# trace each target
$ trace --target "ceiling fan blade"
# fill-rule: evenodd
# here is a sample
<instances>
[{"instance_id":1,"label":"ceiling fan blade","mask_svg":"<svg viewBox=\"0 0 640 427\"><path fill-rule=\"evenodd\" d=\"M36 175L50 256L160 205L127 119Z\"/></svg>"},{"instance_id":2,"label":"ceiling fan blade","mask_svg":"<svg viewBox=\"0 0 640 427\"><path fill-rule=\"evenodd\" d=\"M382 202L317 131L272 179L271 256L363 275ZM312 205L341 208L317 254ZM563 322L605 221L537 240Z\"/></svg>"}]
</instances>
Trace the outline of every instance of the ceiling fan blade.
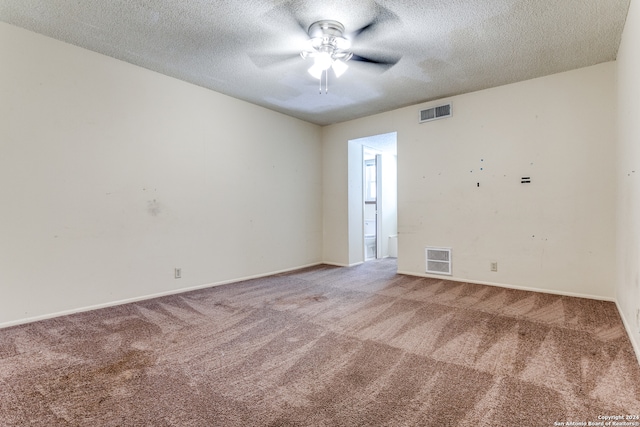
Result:
<instances>
[{"instance_id":1,"label":"ceiling fan blade","mask_svg":"<svg viewBox=\"0 0 640 427\"><path fill-rule=\"evenodd\" d=\"M350 60L350 61L354 61L366 63L376 65L386 66L388 68L392 67L400 61L401 57L388 55L389 56L379 56L376 58L367 57L359 55L354 54Z\"/></svg>"},{"instance_id":2,"label":"ceiling fan blade","mask_svg":"<svg viewBox=\"0 0 640 427\"><path fill-rule=\"evenodd\" d=\"M265 16L265 19L274 23L280 31L285 31L289 30L296 31L300 30L305 35L303 36L308 37L307 31L309 27L303 23L298 17L296 13L296 8L293 1L286 1L270 10Z\"/></svg>"},{"instance_id":3,"label":"ceiling fan blade","mask_svg":"<svg viewBox=\"0 0 640 427\"><path fill-rule=\"evenodd\" d=\"M348 35L350 39L354 39L358 37L362 34L372 30L374 26L375 27L376 23L374 20L366 25L356 30L349 33Z\"/></svg>"},{"instance_id":4,"label":"ceiling fan blade","mask_svg":"<svg viewBox=\"0 0 640 427\"><path fill-rule=\"evenodd\" d=\"M303 61L299 53L289 53L285 54L250 54L248 55L252 62L259 68L264 69L278 66L283 65L290 63L294 61Z\"/></svg>"},{"instance_id":5,"label":"ceiling fan blade","mask_svg":"<svg viewBox=\"0 0 640 427\"><path fill-rule=\"evenodd\" d=\"M353 40L359 37L365 36L372 35L381 24L399 22L400 20L398 16L393 12L389 9L377 3L375 3L376 14L372 21L360 28L349 33L348 36L349 39Z\"/></svg>"}]
</instances>

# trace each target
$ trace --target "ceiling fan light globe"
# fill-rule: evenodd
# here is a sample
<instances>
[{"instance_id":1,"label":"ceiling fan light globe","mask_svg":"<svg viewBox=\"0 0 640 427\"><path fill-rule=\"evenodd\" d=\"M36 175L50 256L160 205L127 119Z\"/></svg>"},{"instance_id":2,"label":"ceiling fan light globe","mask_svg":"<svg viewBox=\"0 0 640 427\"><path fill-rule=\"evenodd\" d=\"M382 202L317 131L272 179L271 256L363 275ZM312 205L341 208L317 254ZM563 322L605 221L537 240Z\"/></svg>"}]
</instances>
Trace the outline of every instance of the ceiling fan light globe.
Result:
<instances>
[{"instance_id":1,"label":"ceiling fan light globe","mask_svg":"<svg viewBox=\"0 0 640 427\"><path fill-rule=\"evenodd\" d=\"M330 53L326 52L320 52L319 54L315 56L314 61L314 67L317 67L323 70L327 70L328 69L332 66L333 62L333 58L332 58Z\"/></svg>"},{"instance_id":2,"label":"ceiling fan light globe","mask_svg":"<svg viewBox=\"0 0 640 427\"><path fill-rule=\"evenodd\" d=\"M340 77L348 68L348 65L344 62L343 61L338 59L333 62L332 67L333 70L336 76L336 77Z\"/></svg>"},{"instance_id":3,"label":"ceiling fan light globe","mask_svg":"<svg viewBox=\"0 0 640 427\"><path fill-rule=\"evenodd\" d=\"M309 68L308 71L310 75L319 80L322 76L322 74L325 70L321 68L314 64L314 65Z\"/></svg>"}]
</instances>

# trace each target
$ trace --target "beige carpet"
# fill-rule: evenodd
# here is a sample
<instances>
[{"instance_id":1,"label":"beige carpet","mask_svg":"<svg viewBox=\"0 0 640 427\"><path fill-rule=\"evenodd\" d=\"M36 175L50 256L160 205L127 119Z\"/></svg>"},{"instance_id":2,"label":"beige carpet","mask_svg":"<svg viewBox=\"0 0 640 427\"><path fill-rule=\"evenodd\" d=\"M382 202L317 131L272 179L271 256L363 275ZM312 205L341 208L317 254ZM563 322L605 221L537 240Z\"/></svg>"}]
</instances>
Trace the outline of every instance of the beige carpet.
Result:
<instances>
[{"instance_id":1,"label":"beige carpet","mask_svg":"<svg viewBox=\"0 0 640 427\"><path fill-rule=\"evenodd\" d=\"M511 426L549 426L563 422L596 422L599 416L640 414L640 369L613 303L397 275L394 260L381 260L349 269L321 266L287 274L49 320L0 330L0 426Z\"/></svg>"}]
</instances>

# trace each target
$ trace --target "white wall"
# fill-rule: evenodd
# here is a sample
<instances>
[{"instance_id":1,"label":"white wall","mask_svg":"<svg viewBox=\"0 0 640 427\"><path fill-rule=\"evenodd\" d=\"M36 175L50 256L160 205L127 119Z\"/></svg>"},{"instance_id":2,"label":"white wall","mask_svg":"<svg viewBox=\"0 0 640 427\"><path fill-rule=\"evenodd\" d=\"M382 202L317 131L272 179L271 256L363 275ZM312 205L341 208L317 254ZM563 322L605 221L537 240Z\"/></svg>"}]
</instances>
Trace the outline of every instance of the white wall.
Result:
<instances>
[{"instance_id":1,"label":"white wall","mask_svg":"<svg viewBox=\"0 0 640 427\"><path fill-rule=\"evenodd\" d=\"M454 117L423 124L417 124L419 109L440 104L436 102L401 109L323 128L325 184L325 215L324 254L334 254L334 262L348 264L345 250L348 246L347 205L347 140L377 133L398 131L398 271L419 275L425 272L424 247L428 245L453 247L453 278L549 291L558 293L610 298L614 297L615 257L615 62L596 66L451 98ZM532 184L520 184L521 176L531 176ZM489 264L498 261L499 272L490 272Z\"/></svg>"},{"instance_id":2,"label":"white wall","mask_svg":"<svg viewBox=\"0 0 640 427\"><path fill-rule=\"evenodd\" d=\"M640 322L638 315L640 308L640 122L640 40L640 5L636 2L631 2L617 60L618 70L618 156L617 179L618 191L617 208L618 212L617 225L617 259L618 275L616 283L616 300L635 347L636 353L640 359Z\"/></svg>"},{"instance_id":3,"label":"white wall","mask_svg":"<svg viewBox=\"0 0 640 427\"><path fill-rule=\"evenodd\" d=\"M0 23L0 213L0 325L119 301L294 268L322 261L322 161L321 128L238 100L48 38ZM183 279L173 279L173 267L182 267Z\"/></svg>"},{"instance_id":4,"label":"white wall","mask_svg":"<svg viewBox=\"0 0 640 427\"><path fill-rule=\"evenodd\" d=\"M390 246L390 236L397 236L397 158L394 154L384 153L381 156L381 171L382 177L380 185L382 186L382 201L380 209L382 218L381 223L381 235L382 257L387 257L391 255Z\"/></svg>"}]
</instances>

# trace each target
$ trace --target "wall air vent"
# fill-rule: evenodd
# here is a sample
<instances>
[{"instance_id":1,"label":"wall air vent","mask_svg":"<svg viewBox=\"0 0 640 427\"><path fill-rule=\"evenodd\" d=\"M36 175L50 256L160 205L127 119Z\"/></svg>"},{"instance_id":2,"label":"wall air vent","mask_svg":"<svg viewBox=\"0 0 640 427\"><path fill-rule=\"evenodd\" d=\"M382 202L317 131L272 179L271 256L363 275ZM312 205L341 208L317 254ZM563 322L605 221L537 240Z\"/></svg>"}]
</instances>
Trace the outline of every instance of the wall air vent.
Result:
<instances>
[{"instance_id":1,"label":"wall air vent","mask_svg":"<svg viewBox=\"0 0 640 427\"><path fill-rule=\"evenodd\" d=\"M442 118L451 117L452 115L452 103L447 104L426 109L420 111L419 119L419 123L422 123Z\"/></svg>"},{"instance_id":2,"label":"wall air vent","mask_svg":"<svg viewBox=\"0 0 640 427\"><path fill-rule=\"evenodd\" d=\"M426 272L428 273L450 275L452 274L451 263L451 248L427 247L425 248L426 264Z\"/></svg>"}]
</instances>

